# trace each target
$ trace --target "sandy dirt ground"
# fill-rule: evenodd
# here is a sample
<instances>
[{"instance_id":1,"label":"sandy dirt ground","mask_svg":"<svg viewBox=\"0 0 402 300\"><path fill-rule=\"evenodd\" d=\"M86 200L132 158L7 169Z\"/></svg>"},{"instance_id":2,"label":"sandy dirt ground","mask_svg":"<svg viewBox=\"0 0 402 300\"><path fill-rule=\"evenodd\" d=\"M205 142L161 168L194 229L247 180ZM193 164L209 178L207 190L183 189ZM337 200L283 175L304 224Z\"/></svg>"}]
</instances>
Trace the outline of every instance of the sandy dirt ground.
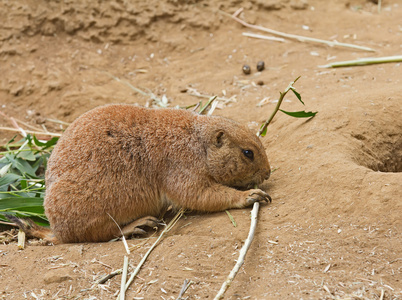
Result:
<instances>
[{"instance_id":1,"label":"sandy dirt ground","mask_svg":"<svg viewBox=\"0 0 402 300\"><path fill-rule=\"evenodd\" d=\"M279 113L262 140L275 173L263 186L273 198L272 204L261 206L255 238L239 273L226 295L226 299L402 299L402 136L402 69L399 63L332 69L318 68L330 62L368 57L400 55L402 51L402 3L397 0L384 0L379 14L375 3L362 0L290 0L214 1L210 0L126 1L88 1L0 0L0 112L36 127L60 133L64 127L52 120L70 121L91 108L108 103L133 103L150 106L158 105L148 94L167 99L170 107L191 105L203 99L192 94L215 95L224 98L215 113L238 120L256 130L274 109L280 92L296 77L302 76L295 86L304 99L305 107L291 94L286 99L282 109L293 111L304 110L319 111L312 120L294 119ZM177 299L185 278L193 282L185 295L190 299L212 299L231 270L249 230L250 209L230 210L238 226L233 226L226 213L202 214L192 213L181 219L152 253L127 293L128 299ZM33 240L20 252L14 241L0 244L0 299L115 299L121 280L120 274L101 285L96 284L97 279L122 267L125 252L122 242L44 246ZM242 36L243 32L263 33L244 28L222 12L231 14L243 7L240 18L248 22L289 33L371 47L374 52L289 40L275 42ZM148 240L129 240L130 245L137 246L130 255L131 272L154 240L153 236ZM0 130L0 143L5 144L15 133ZM246 63L251 66L251 75L244 75L241 66ZM257 73L256 64L262 59L266 70ZM1 115L0 126L11 127L9 120ZM148 95L141 94L132 87L145 91Z\"/></svg>"}]
</instances>

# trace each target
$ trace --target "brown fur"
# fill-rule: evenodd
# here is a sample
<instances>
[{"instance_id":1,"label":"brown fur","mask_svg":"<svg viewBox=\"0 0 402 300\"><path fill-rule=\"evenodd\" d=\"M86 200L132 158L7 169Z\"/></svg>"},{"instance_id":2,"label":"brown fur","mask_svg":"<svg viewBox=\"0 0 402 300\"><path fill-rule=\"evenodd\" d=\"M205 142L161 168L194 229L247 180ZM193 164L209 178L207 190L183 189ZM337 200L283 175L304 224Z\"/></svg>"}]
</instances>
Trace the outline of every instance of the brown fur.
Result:
<instances>
[{"instance_id":1,"label":"brown fur","mask_svg":"<svg viewBox=\"0 0 402 300\"><path fill-rule=\"evenodd\" d=\"M99 107L84 114L71 124L60 139L49 160L46 176L47 190L44 205L54 236L61 242L90 242L107 241L121 234L112 218L122 227L144 217L151 216L157 217L169 205L199 211L211 212L234 208L244 207L258 201L268 201L269 196L259 189L241 190L237 188L249 189L269 178L270 168L266 154L260 140L251 131L231 120L215 116L203 116L183 110L171 109L152 109L140 108L130 105L117 104ZM253 160L244 155L243 150L252 150L254 154ZM155 223L154 218L148 218L149 226Z\"/></svg>"}]
</instances>

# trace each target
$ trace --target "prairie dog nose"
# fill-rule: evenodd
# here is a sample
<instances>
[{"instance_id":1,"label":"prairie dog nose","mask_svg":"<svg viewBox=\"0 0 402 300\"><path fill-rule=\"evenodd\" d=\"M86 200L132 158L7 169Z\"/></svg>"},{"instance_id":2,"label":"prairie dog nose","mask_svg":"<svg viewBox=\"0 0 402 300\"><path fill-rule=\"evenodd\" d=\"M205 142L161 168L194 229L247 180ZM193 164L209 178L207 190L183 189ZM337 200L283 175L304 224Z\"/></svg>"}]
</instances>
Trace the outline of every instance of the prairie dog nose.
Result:
<instances>
[{"instance_id":1,"label":"prairie dog nose","mask_svg":"<svg viewBox=\"0 0 402 300\"><path fill-rule=\"evenodd\" d=\"M264 178L266 179L264 180L268 180L269 179L271 174L271 170L269 168L266 173Z\"/></svg>"}]
</instances>

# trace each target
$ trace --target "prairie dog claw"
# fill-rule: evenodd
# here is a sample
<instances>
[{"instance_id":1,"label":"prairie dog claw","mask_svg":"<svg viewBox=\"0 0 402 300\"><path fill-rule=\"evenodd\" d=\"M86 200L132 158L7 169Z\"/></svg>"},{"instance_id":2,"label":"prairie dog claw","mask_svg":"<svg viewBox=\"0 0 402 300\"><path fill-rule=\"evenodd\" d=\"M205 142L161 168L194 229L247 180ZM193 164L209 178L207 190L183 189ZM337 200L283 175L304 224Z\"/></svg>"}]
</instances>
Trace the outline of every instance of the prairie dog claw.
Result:
<instances>
[{"instance_id":1,"label":"prairie dog claw","mask_svg":"<svg viewBox=\"0 0 402 300\"><path fill-rule=\"evenodd\" d=\"M272 202L272 198L265 192L259 189L253 189L249 191L249 194L246 199L246 206L254 204L256 202L266 202L266 203L270 202L270 203Z\"/></svg>"}]
</instances>

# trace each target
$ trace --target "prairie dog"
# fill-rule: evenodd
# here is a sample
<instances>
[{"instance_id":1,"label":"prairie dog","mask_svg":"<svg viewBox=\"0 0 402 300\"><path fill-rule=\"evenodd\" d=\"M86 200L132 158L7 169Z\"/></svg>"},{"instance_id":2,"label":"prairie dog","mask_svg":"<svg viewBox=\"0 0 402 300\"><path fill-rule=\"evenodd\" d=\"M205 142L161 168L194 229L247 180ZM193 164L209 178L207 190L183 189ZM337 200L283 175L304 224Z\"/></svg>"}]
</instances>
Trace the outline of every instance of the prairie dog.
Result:
<instances>
[{"instance_id":1,"label":"prairie dog","mask_svg":"<svg viewBox=\"0 0 402 300\"><path fill-rule=\"evenodd\" d=\"M82 115L69 126L58 142L49 159L46 174L47 189L44 204L46 214L52 227L48 229L31 224L21 224L31 234L55 243L90 242L98 242L107 241L121 235L115 221L122 228L125 235L142 231L140 226L154 226L160 213L171 205L197 211L211 212L248 206L257 201L270 201L270 196L261 190L252 188L270 177L270 166L263 145L254 133L232 120L216 116L206 116L179 109L151 109L122 104L113 104L96 108Z\"/></svg>"}]
</instances>

